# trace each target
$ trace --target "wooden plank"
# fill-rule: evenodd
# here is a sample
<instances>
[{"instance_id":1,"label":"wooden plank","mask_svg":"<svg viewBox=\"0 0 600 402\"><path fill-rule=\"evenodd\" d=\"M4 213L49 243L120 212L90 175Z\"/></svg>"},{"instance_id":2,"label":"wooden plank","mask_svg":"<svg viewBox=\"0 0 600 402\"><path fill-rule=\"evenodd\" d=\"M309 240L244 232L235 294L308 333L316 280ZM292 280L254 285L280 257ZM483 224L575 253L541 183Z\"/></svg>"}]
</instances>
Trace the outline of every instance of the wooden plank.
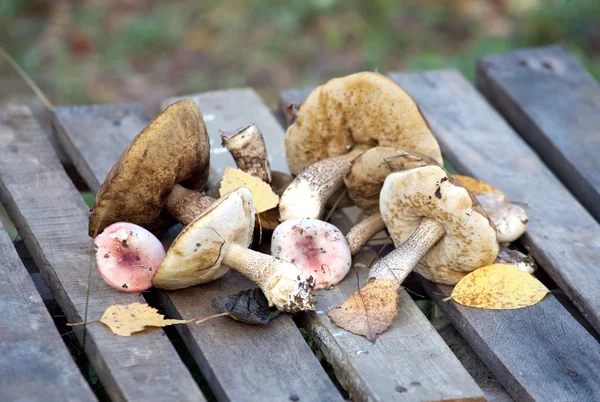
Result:
<instances>
[{"instance_id":1,"label":"wooden plank","mask_svg":"<svg viewBox=\"0 0 600 402\"><path fill-rule=\"evenodd\" d=\"M87 221L88 209L64 171L50 144L29 110L24 107L8 107L0 111L0 121L4 121L0 134L0 194L12 220L23 237L32 256L70 323L83 321L87 310L89 318L99 318L110 305L145 301L140 295L117 292L104 283L95 267L91 251L91 242L87 235ZM84 327L72 327L81 342L85 331L85 350L108 394L115 400L204 400L201 392L162 329L155 329L130 337L120 337L113 334L103 325L95 323Z\"/></svg>"},{"instance_id":2,"label":"wooden plank","mask_svg":"<svg viewBox=\"0 0 600 402\"><path fill-rule=\"evenodd\" d=\"M389 329L373 344L362 337L356 336L337 327L325 316L332 308L342 303L358 289L356 276L352 272L338 285L329 291L317 291L318 301L316 314L306 315L302 323L310 330L323 353L335 368L338 379L356 400L400 400L483 399L482 392L405 290L400 292L400 312ZM357 207L334 211L331 220L344 234L363 216ZM353 263L369 266L382 246L371 243L354 258ZM286 107L291 103L301 102L311 90L284 90L280 96L280 107ZM366 282L368 269L360 269L359 274L361 287Z\"/></svg>"},{"instance_id":3,"label":"wooden plank","mask_svg":"<svg viewBox=\"0 0 600 402\"><path fill-rule=\"evenodd\" d=\"M440 71L420 74L391 74L416 100L433 129L444 153L459 171L479 178L505 191L509 199L525 201L532 206L528 210L530 225L522 240L537 260L563 288L569 289L572 299L587 303L584 309L597 323L597 291L600 281L594 271L600 246L600 227L550 172L533 152L457 71ZM429 292L482 359L516 400L598 400L600 393L600 344L550 295L535 306L520 310L494 311L466 308L453 303L438 302L451 291L449 287L437 286L423 280Z\"/></svg>"},{"instance_id":4,"label":"wooden plank","mask_svg":"<svg viewBox=\"0 0 600 402\"><path fill-rule=\"evenodd\" d=\"M482 58L477 65L477 86L496 108L540 156L562 182L580 201L599 222L600 220L600 138L597 131L600 126L600 85L586 70L577 59L560 46L521 50Z\"/></svg>"},{"instance_id":5,"label":"wooden plank","mask_svg":"<svg viewBox=\"0 0 600 402\"><path fill-rule=\"evenodd\" d=\"M32 400L94 401L96 398L74 362L28 273L11 243L9 236L0 223L0 357L0 385L3 400ZM0 131L4 128L0 124Z\"/></svg>"},{"instance_id":6,"label":"wooden plank","mask_svg":"<svg viewBox=\"0 0 600 402\"><path fill-rule=\"evenodd\" d=\"M202 371L216 397L220 400L245 400L249 394L259 400L286 400L295 396L303 400L341 400L341 396L306 343L289 315L282 315L265 327L244 325L227 318L215 319L200 325L178 326L182 337ZM114 131L111 123L124 113L119 105L76 108L72 114L70 108L58 109L56 120L63 127L61 138L76 146L66 149L73 160L82 160L81 165L90 166L90 187L103 181L106 173L129 143L133 133L122 130ZM214 314L211 302L214 297L226 295L257 286L240 275L232 272L221 279L205 285L171 292L157 291L162 305L171 316L202 317ZM254 105L257 96L251 91L234 90L215 93L215 99L208 93L200 96L201 108L205 116L212 116L207 123L209 131L214 135L236 113L229 108L237 102L245 104L244 112L247 119L236 117L241 124L251 119L261 127L269 126L257 118L262 104ZM151 120L140 105L126 105L123 109L136 118L136 126L129 127L135 135ZM93 132L71 128L81 127L84 121L99 123ZM210 162L213 168L223 170L222 160L215 158Z\"/></svg>"}]
</instances>

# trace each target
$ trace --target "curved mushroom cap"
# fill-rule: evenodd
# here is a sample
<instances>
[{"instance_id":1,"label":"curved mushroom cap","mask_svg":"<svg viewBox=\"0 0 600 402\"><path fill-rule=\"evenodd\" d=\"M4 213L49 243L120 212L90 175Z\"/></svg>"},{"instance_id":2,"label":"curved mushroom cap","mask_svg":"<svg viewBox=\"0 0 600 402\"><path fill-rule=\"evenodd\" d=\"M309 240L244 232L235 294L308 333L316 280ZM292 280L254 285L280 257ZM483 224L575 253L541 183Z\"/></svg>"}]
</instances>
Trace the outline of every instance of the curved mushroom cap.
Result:
<instances>
[{"instance_id":1,"label":"curved mushroom cap","mask_svg":"<svg viewBox=\"0 0 600 402\"><path fill-rule=\"evenodd\" d=\"M483 266L491 265L498 254L499 248L494 225L480 207L469 191L457 182L441 167L431 165L390 174L386 179L380 195L380 210L384 221L396 246L401 245L417 228L424 216L436 221L444 227L445 233L438 243L431 248L414 270L428 279L438 283L455 284L469 272Z\"/></svg>"},{"instance_id":2,"label":"curved mushroom cap","mask_svg":"<svg viewBox=\"0 0 600 402\"><path fill-rule=\"evenodd\" d=\"M527 230L528 222L528 216L526 211L520 206L510 203L504 195L496 193L485 193L476 196L481 206L486 212L497 228L497 240L501 243L508 243L516 240Z\"/></svg>"},{"instance_id":3,"label":"curved mushroom cap","mask_svg":"<svg viewBox=\"0 0 600 402\"><path fill-rule=\"evenodd\" d=\"M139 133L131 142L114 165L97 193L96 200L89 216L89 235L92 236L103 231L110 224L121 221L133 223L143 227L154 233L162 232L174 223L167 213L162 211L168 196L175 184L181 183L184 187L194 190L202 190L207 180L210 154L209 139L200 109L192 100L182 100L170 106Z\"/></svg>"},{"instance_id":4,"label":"curved mushroom cap","mask_svg":"<svg viewBox=\"0 0 600 402\"><path fill-rule=\"evenodd\" d=\"M438 164L435 160L419 152L399 150L393 148L380 146L372 148L362 154L352 161L352 167L350 172L344 179L350 197L366 214L371 215L379 212L379 195L386 177L391 173L431 164Z\"/></svg>"},{"instance_id":5,"label":"curved mushroom cap","mask_svg":"<svg viewBox=\"0 0 600 402\"><path fill-rule=\"evenodd\" d=\"M232 242L247 247L251 244L254 225L254 208L250 191L244 187L226 194L215 202L208 210L183 229L172 244L152 280L154 286L161 289L174 290L212 281L223 276L230 268L221 264L224 257L223 248L227 243Z\"/></svg>"},{"instance_id":6,"label":"curved mushroom cap","mask_svg":"<svg viewBox=\"0 0 600 402\"><path fill-rule=\"evenodd\" d=\"M297 113L295 121L286 131L285 142L286 156L291 173L297 175L315 162L334 156L343 155L353 148L366 149L378 145L418 151L431 157L441 164L442 160L440 148L419 108L412 98L398 85L390 79L380 74L369 72L361 72L344 77L333 79L315 89L302 104Z\"/></svg>"}]
</instances>

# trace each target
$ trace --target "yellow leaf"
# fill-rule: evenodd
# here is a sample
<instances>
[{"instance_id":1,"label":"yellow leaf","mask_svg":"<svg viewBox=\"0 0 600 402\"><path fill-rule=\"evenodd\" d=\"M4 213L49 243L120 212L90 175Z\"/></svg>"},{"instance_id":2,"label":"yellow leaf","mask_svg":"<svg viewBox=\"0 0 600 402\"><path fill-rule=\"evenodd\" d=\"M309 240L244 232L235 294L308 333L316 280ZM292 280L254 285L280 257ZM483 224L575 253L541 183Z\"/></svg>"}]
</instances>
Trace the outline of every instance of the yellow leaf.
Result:
<instances>
[{"instance_id":1,"label":"yellow leaf","mask_svg":"<svg viewBox=\"0 0 600 402\"><path fill-rule=\"evenodd\" d=\"M115 334L122 336L130 336L135 332L143 331L146 326L162 327L167 325L176 324L182 324L190 322L191 320L166 319L154 308L142 303L134 303L127 305L115 305L108 307L99 321L108 326Z\"/></svg>"},{"instance_id":2,"label":"yellow leaf","mask_svg":"<svg viewBox=\"0 0 600 402\"><path fill-rule=\"evenodd\" d=\"M220 195L222 196L227 193L242 187L247 188L251 192L256 213L261 213L277 206L279 202L279 197L273 191L269 185L258 178L235 168L229 167L225 167L224 175L220 185Z\"/></svg>"},{"instance_id":3,"label":"yellow leaf","mask_svg":"<svg viewBox=\"0 0 600 402\"><path fill-rule=\"evenodd\" d=\"M453 175L451 176L474 195L477 195L487 193L492 193L503 194L501 191L486 183L478 180L469 176L459 175Z\"/></svg>"},{"instance_id":4,"label":"yellow leaf","mask_svg":"<svg viewBox=\"0 0 600 402\"><path fill-rule=\"evenodd\" d=\"M457 303L467 306L488 309L516 309L531 306L542 300L549 290L536 278L512 265L500 264L494 264L477 269L465 276L454 288L451 296Z\"/></svg>"}]
</instances>

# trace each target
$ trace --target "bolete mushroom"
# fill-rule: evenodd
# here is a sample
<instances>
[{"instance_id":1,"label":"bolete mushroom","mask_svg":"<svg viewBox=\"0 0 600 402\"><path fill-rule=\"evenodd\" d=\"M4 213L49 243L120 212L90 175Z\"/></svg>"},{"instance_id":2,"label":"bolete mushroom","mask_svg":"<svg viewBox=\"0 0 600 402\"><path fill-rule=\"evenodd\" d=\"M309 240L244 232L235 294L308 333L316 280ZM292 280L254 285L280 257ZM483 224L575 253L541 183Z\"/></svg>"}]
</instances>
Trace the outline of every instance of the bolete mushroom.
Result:
<instances>
[{"instance_id":1,"label":"bolete mushroom","mask_svg":"<svg viewBox=\"0 0 600 402\"><path fill-rule=\"evenodd\" d=\"M197 105L191 100L182 100L171 105L145 127L131 142L113 166L99 190L89 216L89 236L94 237L112 223L126 221L143 227L154 233L162 232L174 224L173 217L185 226L215 201L213 198L205 196L199 192L205 187L209 170L209 140L201 112Z\"/></svg>"},{"instance_id":2,"label":"bolete mushroom","mask_svg":"<svg viewBox=\"0 0 600 402\"><path fill-rule=\"evenodd\" d=\"M295 264L308 275L315 277L314 289L325 289L336 285L344 279L350 269L352 260L349 248L341 231L335 225L316 219L301 219L297 220L289 220L282 223L274 230L271 242L271 255Z\"/></svg>"},{"instance_id":3,"label":"bolete mushroom","mask_svg":"<svg viewBox=\"0 0 600 402\"><path fill-rule=\"evenodd\" d=\"M457 182L441 166L429 165L390 174L385 180L380 196L380 213L397 248L377 262L370 271L368 283L342 305L330 311L329 315L338 326L373 339L374 333L383 332L390 324L397 311L397 298L390 297L413 269L429 280L443 284L454 285L468 273L478 268L492 264L499 251L495 227L469 191ZM368 317L356 312L357 300L363 292L387 301L368 311ZM364 324L370 319L378 323L377 329Z\"/></svg>"},{"instance_id":4,"label":"bolete mushroom","mask_svg":"<svg viewBox=\"0 0 600 402\"><path fill-rule=\"evenodd\" d=\"M282 195L280 205L280 217L282 221L301 218L319 218L328 199L343 186L343 179L351 169L351 161L362 152L376 145L421 152L441 164L442 160L440 149L425 119L413 99L395 82L379 73L361 72L341 78L333 79L315 89L299 107L293 124L288 127L285 138L286 157L291 173L298 176Z\"/></svg>"},{"instance_id":5,"label":"bolete mushroom","mask_svg":"<svg viewBox=\"0 0 600 402\"><path fill-rule=\"evenodd\" d=\"M203 213L183 229L171 245L166 256L158 268L152 280L155 287L170 290L188 287L214 280L225 274L230 267L247 277L259 286L267 298L270 306L275 306L278 310L292 312L314 309L315 300L312 294L313 277L305 275L303 271L295 265L266 254L259 253L248 248L251 242L254 228L254 208L250 191L245 188L240 188L223 196L215 202Z\"/></svg>"},{"instance_id":6,"label":"bolete mushroom","mask_svg":"<svg viewBox=\"0 0 600 402\"><path fill-rule=\"evenodd\" d=\"M139 292L149 289L152 285L152 278L165 256L165 249L159 240L147 230L137 225L124 222L117 222L105 228L103 232L95 237L94 242L96 249L96 257L97 267L101 276L108 285L122 292Z\"/></svg>"},{"instance_id":7,"label":"bolete mushroom","mask_svg":"<svg viewBox=\"0 0 600 402\"><path fill-rule=\"evenodd\" d=\"M352 255L356 255L369 240L379 232L385 229L385 224L379 212L379 195L386 177L391 173L430 164L437 164L435 160L415 151L410 152L402 150L398 150L388 147L374 147L365 152L352 161L352 168L344 180L349 196L368 216L354 226L346 236Z\"/></svg>"}]
</instances>

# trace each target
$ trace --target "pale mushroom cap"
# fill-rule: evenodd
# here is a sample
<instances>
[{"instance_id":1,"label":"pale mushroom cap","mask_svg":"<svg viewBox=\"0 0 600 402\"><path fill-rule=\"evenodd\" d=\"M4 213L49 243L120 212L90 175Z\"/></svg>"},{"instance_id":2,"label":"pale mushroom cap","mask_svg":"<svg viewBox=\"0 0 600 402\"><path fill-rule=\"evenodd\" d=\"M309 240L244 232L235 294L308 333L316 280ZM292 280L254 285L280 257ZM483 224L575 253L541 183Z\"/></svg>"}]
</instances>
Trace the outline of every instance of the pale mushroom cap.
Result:
<instances>
[{"instance_id":1,"label":"pale mushroom cap","mask_svg":"<svg viewBox=\"0 0 600 402\"><path fill-rule=\"evenodd\" d=\"M250 191L245 188L240 188L225 195L219 199L206 211L181 231L170 247L165 258L159 267L152 281L155 287L170 290L188 287L214 280L222 276L230 269L226 266L221 264L227 244L231 242L247 247L251 244L254 225L254 208Z\"/></svg>"},{"instance_id":2,"label":"pale mushroom cap","mask_svg":"<svg viewBox=\"0 0 600 402\"><path fill-rule=\"evenodd\" d=\"M389 147L378 146L370 149L363 153L352 161L352 167L350 172L344 179L344 181L350 197L366 214L371 215L379 212L379 195L386 177L391 173L408 169L437 163L432 158L414 151L410 152Z\"/></svg>"},{"instance_id":3,"label":"pale mushroom cap","mask_svg":"<svg viewBox=\"0 0 600 402\"><path fill-rule=\"evenodd\" d=\"M315 278L314 289L325 289L336 285L343 280L350 270L352 260L350 249L342 232L332 224L316 219L291 219L280 224L273 233L271 243L271 255L294 264L304 271L306 275Z\"/></svg>"},{"instance_id":4,"label":"pale mushroom cap","mask_svg":"<svg viewBox=\"0 0 600 402\"><path fill-rule=\"evenodd\" d=\"M97 249L96 254L97 267L103 279L112 287L123 292L139 292L149 289L152 285L152 278L165 256L165 251L163 246L157 238L144 228L130 223L118 222L109 226L93 240Z\"/></svg>"},{"instance_id":5,"label":"pale mushroom cap","mask_svg":"<svg viewBox=\"0 0 600 402\"><path fill-rule=\"evenodd\" d=\"M89 236L94 236L112 223L123 221L134 223L156 233L164 231L175 222L167 213L162 211L166 204L167 197L177 182L192 190L202 190L207 182L210 153L208 136L201 112L197 105L191 100L182 100L170 106L145 127L131 142L114 165L97 193L96 200L89 216Z\"/></svg>"},{"instance_id":6,"label":"pale mushroom cap","mask_svg":"<svg viewBox=\"0 0 600 402\"><path fill-rule=\"evenodd\" d=\"M367 149L375 145L418 151L433 158L438 163L442 163L440 148L430 128L414 100L394 81L382 75L371 72L361 72L344 77L333 79L315 89L301 105L296 116L295 122L287 129L285 140L286 156L291 173L297 175L315 162L334 156L345 154L354 148Z\"/></svg>"},{"instance_id":7,"label":"pale mushroom cap","mask_svg":"<svg viewBox=\"0 0 600 402\"><path fill-rule=\"evenodd\" d=\"M497 229L497 238L500 243L508 243L517 239L526 231L528 224L528 216L526 211L520 206L510 203L504 195L496 193L486 193L475 196L481 205L495 225Z\"/></svg>"},{"instance_id":8,"label":"pale mushroom cap","mask_svg":"<svg viewBox=\"0 0 600 402\"><path fill-rule=\"evenodd\" d=\"M436 221L444 227L446 234L434 245L420 262L415 270L426 278L439 283L454 284L469 272L483 266L492 264L499 251L495 227L470 193L456 181L452 179L444 169L438 166L431 165L390 174L386 179L380 195L380 208L383 219L396 246L402 244L418 227L423 217L427 217Z\"/></svg>"}]
</instances>

